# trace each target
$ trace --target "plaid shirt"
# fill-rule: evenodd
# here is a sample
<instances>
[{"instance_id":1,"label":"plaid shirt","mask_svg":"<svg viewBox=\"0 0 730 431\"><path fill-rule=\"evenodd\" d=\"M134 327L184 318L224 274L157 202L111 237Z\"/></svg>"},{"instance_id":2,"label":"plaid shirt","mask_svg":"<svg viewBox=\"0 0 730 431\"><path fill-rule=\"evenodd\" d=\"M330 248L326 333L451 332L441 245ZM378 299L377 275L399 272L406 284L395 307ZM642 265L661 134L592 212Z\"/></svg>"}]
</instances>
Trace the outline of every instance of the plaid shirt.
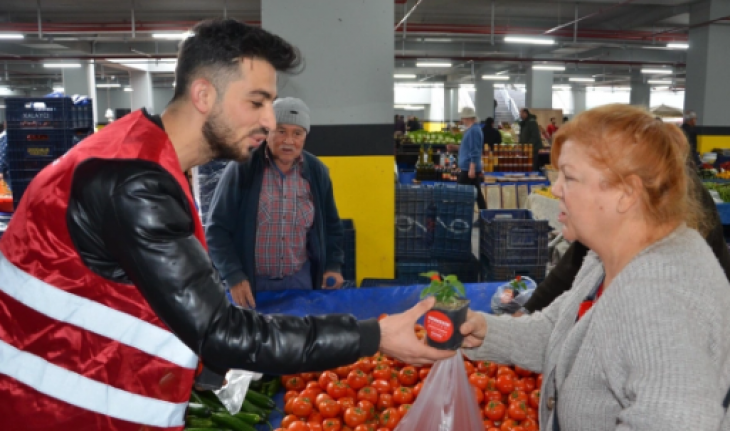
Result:
<instances>
[{"instance_id":1,"label":"plaid shirt","mask_svg":"<svg viewBox=\"0 0 730 431\"><path fill-rule=\"evenodd\" d=\"M302 177L303 158L299 158L285 175L276 166L267 149L263 181L258 210L256 246L256 275L281 278L295 274L308 259L307 246L307 235L314 222L314 206L309 183Z\"/></svg>"}]
</instances>

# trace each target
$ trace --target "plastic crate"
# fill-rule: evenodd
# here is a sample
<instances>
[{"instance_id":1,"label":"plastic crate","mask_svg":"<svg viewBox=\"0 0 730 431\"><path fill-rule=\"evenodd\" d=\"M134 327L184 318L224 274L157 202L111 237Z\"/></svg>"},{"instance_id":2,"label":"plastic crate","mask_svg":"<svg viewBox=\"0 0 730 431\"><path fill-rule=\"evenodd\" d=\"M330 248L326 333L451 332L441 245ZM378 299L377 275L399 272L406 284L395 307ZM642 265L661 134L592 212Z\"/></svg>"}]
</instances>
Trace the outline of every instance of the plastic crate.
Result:
<instances>
[{"instance_id":1,"label":"plastic crate","mask_svg":"<svg viewBox=\"0 0 730 431\"><path fill-rule=\"evenodd\" d=\"M512 280L517 276L526 276L531 278L538 283L544 280L546 276L546 265L529 265L525 266L517 265L495 266L482 259L482 280L486 282L501 281L508 281Z\"/></svg>"},{"instance_id":2,"label":"plastic crate","mask_svg":"<svg viewBox=\"0 0 730 431\"><path fill-rule=\"evenodd\" d=\"M466 260L425 259L401 260L396 263L397 276L399 280L419 280L421 284L429 282L419 274L435 270L444 275L456 275L461 282L466 283L473 283L479 281L480 273L480 268L478 260L471 254L470 259Z\"/></svg>"},{"instance_id":3,"label":"plastic crate","mask_svg":"<svg viewBox=\"0 0 730 431\"><path fill-rule=\"evenodd\" d=\"M93 104L90 98L86 104L75 105L71 98L5 98L6 112L6 118L9 130L16 129L73 129L80 128L91 129L93 125Z\"/></svg>"},{"instance_id":4,"label":"plastic crate","mask_svg":"<svg viewBox=\"0 0 730 431\"><path fill-rule=\"evenodd\" d=\"M434 233L434 241L430 255L435 258L458 259L470 259L472 255L472 233L474 214L474 207L476 199L476 190L473 186L455 185L436 185L433 190L433 199L436 210L436 223Z\"/></svg>"},{"instance_id":5,"label":"plastic crate","mask_svg":"<svg viewBox=\"0 0 730 431\"><path fill-rule=\"evenodd\" d=\"M356 280L356 234L354 226L354 221L351 219L342 219L341 221L344 232L343 248L344 254L344 264L342 268L342 275L345 280Z\"/></svg>"},{"instance_id":6,"label":"plastic crate","mask_svg":"<svg viewBox=\"0 0 730 431\"><path fill-rule=\"evenodd\" d=\"M547 220L533 220L530 210L482 210L480 216L480 256L484 256L494 267L511 266L529 267L536 266L546 266L548 259L548 234L552 230Z\"/></svg>"},{"instance_id":7,"label":"plastic crate","mask_svg":"<svg viewBox=\"0 0 730 431\"><path fill-rule=\"evenodd\" d=\"M89 135L89 130L77 131L69 129L8 129L7 134L8 145L7 150L7 161L10 169L34 169L33 162L40 161L54 160L64 154L71 148Z\"/></svg>"},{"instance_id":8,"label":"plastic crate","mask_svg":"<svg viewBox=\"0 0 730 431\"><path fill-rule=\"evenodd\" d=\"M434 240L434 232L436 221L436 208L433 202L433 187L417 185L398 185L396 189L396 213L395 220L396 242L396 258L431 258L431 250Z\"/></svg>"}]
</instances>

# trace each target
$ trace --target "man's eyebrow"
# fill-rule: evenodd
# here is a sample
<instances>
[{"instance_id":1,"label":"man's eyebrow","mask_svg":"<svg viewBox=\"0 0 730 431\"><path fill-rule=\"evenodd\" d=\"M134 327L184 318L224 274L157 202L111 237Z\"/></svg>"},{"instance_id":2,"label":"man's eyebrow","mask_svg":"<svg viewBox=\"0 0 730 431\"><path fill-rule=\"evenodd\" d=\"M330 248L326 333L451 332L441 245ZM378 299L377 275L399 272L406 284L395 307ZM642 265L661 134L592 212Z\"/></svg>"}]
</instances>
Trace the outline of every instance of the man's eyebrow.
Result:
<instances>
[{"instance_id":1,"label":"man's eyebrow","mask_svg":"<svg viewBox=\"0 0 730 431\"><path fill-rule=\"evenodd\" d=\"M268 100L273 100L274 96L269 92L264 90L254 90L249 93L249 95L255 96L253 95L261 96Z\"/></svg>"}]
</instances>

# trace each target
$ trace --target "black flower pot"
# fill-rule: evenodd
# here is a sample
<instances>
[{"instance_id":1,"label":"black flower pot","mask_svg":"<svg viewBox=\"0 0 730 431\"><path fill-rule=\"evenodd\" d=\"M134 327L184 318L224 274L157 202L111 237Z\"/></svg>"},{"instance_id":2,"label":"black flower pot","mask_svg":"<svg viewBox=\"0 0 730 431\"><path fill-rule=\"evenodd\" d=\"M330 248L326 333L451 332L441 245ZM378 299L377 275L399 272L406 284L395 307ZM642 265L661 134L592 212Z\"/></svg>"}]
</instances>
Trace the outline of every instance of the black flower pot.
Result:
<instances>
[{"instance_id":1,"label":"black flower pot","mask_svg":"<svg viewBox=\"0 0 730 431\"><path fill-rule=\"evenodd\" d=\"M438 303L430 310L426 314L424 320L424 326L427 332L427 341L428 345L441 350L456 350L460 348L463 341L463 336L460 331L460 327L466 320L470 302L468 299L459 299L453 304L448 304Z\"/></svg>"}]
</instances>

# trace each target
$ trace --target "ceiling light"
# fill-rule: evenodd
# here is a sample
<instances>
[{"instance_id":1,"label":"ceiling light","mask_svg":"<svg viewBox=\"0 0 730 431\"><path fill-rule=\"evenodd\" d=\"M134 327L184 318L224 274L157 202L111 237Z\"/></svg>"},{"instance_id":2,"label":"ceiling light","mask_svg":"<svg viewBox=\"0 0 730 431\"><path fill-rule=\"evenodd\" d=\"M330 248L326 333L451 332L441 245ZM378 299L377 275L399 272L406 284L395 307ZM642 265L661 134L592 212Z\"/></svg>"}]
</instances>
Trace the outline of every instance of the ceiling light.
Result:
<instances>
[{"instance_id":1,"label":"ceiling light","mask_svg":"<svg viewBox=\"0 0 730 431\"><path fill-rule=\"evenodd\" d=\"M510 77L506 75L482 75L482 80L502 81L505 81L510 79Z\"/></svg>"},{"instance_id":2,"label":"ceiling light","mask_svg":"<svg viewBox=\"0 0 730 431\"><path fill-rule=\"evenodd\" d=\"M127 92L131 92L134 90L130 87L126 87L122 90L124 91Z\"/></svg>"},{"instance_id":3,"label":"ceiling light","mask_svg":"<svg viewBox=\"0 0 730 431\"><path fill-rule=\"evenodd\" d=\"M657 87L654 87L654 90L661 91L665 90L669 90L671 88L668 86L661 86Z\"/></svg>"},{"instance_id":4,"label":"ceiling light","mask_svg":"<svg viewBox=\"0 0 730 431\"><path fill-rule=\"evenodd\" d=\"M658 69L644 68L646 69L641 69L641 73L646 74L671 74L674 72L670 69Z\"/></svg>"},{"instance_id":5,"label":"ceiling light","mask_svg":"<svg viewBox=\"0 0 730 431\"><path fill-rule=\"evenodd\" d=\"M64 87L54 87L51 89L55 92L64 92Z\"/></svg>"},{"instance_id":6,"label":"ceiling light","mask_svg":"<svg viewBox=\"0 0 730 431\"><path fill-rule=\"evenodd\" d=\"M183 33L158 33L152 34L153 39L154 38L161 39L178 40L182 40L187 38L193 36L193 32L185 32Z\"/></svg>"},{"instance_id":7,"label":"ceiling light","mask_svg":"<svg viewBox=\"0 0 730 431\"><path fill-rule=\"evenodd\" d=\"M551 65L533 65L532 69L534 70L553 71L565 71L565 66Z\"/></svg>"},{"instance_id":8,"label":"ceiling light","mask_svg":"<svg viewBox=\"0 0 730 431\"><path fill-rule=\"evenodd\" d=\"M452 67L452 63L448 62L417 62L416 65L418 67L429 68L427 67L440 68L448 68Z\"/></svg>"},{"instance_id":9,"label":"ceiling light","mask_svg":"<svg viewBox=\"0 0 730 431\"><path fill-rule=\"evenodd\" d=\"M82 64L76 63L46 63L42 65L46 68L80 68Z\"/></svg>"},{"instance_id":10,"label":"ceiling light","mask_svg":"<svg viewBox=\"0 0 730 431\"><path fill-rule=\"evenodd\" d=\"M470 90L475 90L475 88L474 84L461 84L460 87L461 89Z\"/></svg>"},{"instance_id":11,"label":"ceiling light","mask_svg":"<svg viewBox=\"0 0 730 431\"><path fill-rule=\"evenodd\" d=\"M569 85L554 85L553 84L552 89L557 90L570 90L573 88Z\"/></svg>"},{"instance_id":12,"label":"ceiling light","mask_svg":"<svg viewBox=\"0 0 730 431\"><path fill-rule=\"evenodd\" d=\"M4 33L0 33L0 40L13 40L24 39L24 37L22 34Z\"/></svg>"},{"instance_id":13,"label":"ceiling light","mask_svg":"<svg viewBox=\"0 0 730 431\"><path fill-rule=\"evenodd\" d=\"M666 47L672 49L687 49L689 48L689 44L683 43L668 43Z\"/></svg>"},{"instance_id":14,"label":"ceiling light","mask_svg":"<svg viewBox=\"0 0 730 431\"><path fill-rule=\"evenodd\" d=\"M394 78L401 79L412 79L416 78L416 74L394 74Z\"/></svg>"},{"instance_id":15,"label":"ceiling light","mask_svg":"<svg viewBox=\"0 0 730 431\"><path fill-rule=\"evenodd\" d=\"M569 80L571 82L587 82L591 83L596 81L595 80L594 78L582 77L570 77Z\"/></svg>"},{"instance_id":16,"label":"ceiling light","mask_svg":"<svg viewBox=\"0 0 730 431\"><path fill-rule=\"evenodd\" d=\"M647 80L648 84L657 84L661 85L663 84L665 85L673 83L671 82L673 81L665 80Z\"/></svg>"},{"instance_id":17,"label":"ceiling light","mask_svg":"<svg viewBox=\"0 0 730 431\"><path fill-rule=\"evenodd\" d=\"M430 42L445 43L452 42L452 39L448 38L425 38L424 37L423 42Z\"/></svg>"},{"instance_id":18,"label":"ceiling light","mask_svg":"<svg viewBox=\"0 0 730 431\"><path fill-rule=\"evenodd\" d=\"M526 37L508 36L504 38L504 42L513 43L523 43L527 44L548 45L552 45L556 42L552 39L540 38Z\"/></svg>"},{"instance_id":19,"label":"ceiling light","mask_svg":"<svg viewBox=\"0 0 730 431\"><path fill-rule=\"evenodd\" d=\"M121 84L117 83L103 83L95 85L98 88L117 88L121 87Z\"/></svg>"}]
</instances>

